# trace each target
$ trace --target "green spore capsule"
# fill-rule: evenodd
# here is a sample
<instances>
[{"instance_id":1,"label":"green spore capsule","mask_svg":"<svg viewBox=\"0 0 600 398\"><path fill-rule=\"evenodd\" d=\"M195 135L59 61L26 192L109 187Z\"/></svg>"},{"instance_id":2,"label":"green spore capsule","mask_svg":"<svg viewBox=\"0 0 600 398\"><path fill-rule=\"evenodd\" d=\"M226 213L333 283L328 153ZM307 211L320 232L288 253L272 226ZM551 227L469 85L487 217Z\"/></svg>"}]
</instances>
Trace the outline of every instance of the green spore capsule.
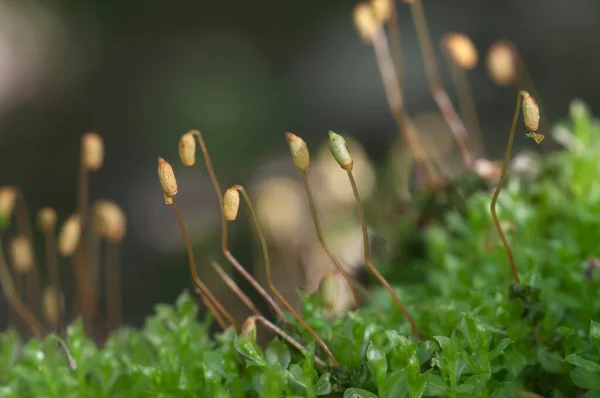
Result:
<instances>
[{"instance_id":1,"label":"green spore capsule","mask_svg":"<svg viewBox=\"0 0 600 398\"><path fill-rule=\"evenodd\" d=\"M345 140L342 136L332 131L329 131L329 142L328 142L330 150L333 156L338 163L344 170L349 171L353 170L353 161Z\"/></svg>"}]
</instances>

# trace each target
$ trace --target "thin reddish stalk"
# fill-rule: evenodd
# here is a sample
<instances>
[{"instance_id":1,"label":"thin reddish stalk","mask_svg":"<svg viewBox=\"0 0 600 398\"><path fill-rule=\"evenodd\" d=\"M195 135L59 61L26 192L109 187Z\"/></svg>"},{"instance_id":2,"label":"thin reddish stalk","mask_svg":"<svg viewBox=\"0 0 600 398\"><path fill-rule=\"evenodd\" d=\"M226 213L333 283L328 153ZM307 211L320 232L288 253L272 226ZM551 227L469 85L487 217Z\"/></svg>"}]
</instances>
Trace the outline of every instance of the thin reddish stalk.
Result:
<instances>
[{"instance_id":1,"label":"thin reddish stalk","mask_svg":"<svg viewBox=\"0 0 600 398\"><path fill-rule=\"evenodd\" d=\"M118 329L122 323L122 299L121 294L122 290L121 283L121 270L119 254L119 243L108 241L105 242L105 274L106 304L106 312L107 310L106 321L108 330L111 331Z\"/></svg>"},{"instance_id":2,"label":"thin reddish stalk","mask_svg":"<svg viewBox=\"0 0 600 398\"><path fill-rule=\"evenodd\" d=\"M257 314L256 319L258 320L268 329L269 329L284 339L291 345L300 351L304 348L303 345L294 339L281 329L271 322L262 316L258 315ZM315 363L322 368L326 366L325 362L321 359L315 355Z\"/></svg>"},{"instance_id":3,"label":"thin reddish stalk","mask_svg":"<svg viewBox=\"0 0 600 398\"><path fill-rule=\"evenodd\" d=\"M411 149L415 159L415 163L427 173L428 186L437 186L441 183L441 178L436 170L418 138L414 124L404 106L404 99L398 74L397 75L398 63L401 63L401 58L396 60L396 67L394 64L387 39L382 28L379 28L373 38L372 43L377 63L384 87L385 95L393 117L397 125L402 136Z\"/></svg>"},{"instance_id":4,"label":"thin reddish stalk","mask_svg":"<svg viewBox=\"0 0 600 398\"><path fill-rule=\"evenodd\" d=\"M194 291L208 311L212 314L218 324L223 331L228 327L226 323L221 316L214 306L202 292L199 288L195 287Z\"/></svg>"},{"instance_id":5,"label":"thin reddish stalk","mask_svg":"<svg viewBox=\"0 0 600 398\"><path fill-rule=\"evenodd\" d=\"M47 268L50 282L56 292L62 292L58 269L57 251L56 234L55 227L51 227L50 229L44 232L44 236ZM56 301L55 305L59 312L58 321L55 327L55 331L59 334L62 329L62 324L63 310L60 298L60 294L56 294Z\"/></svg>"},{"instance_id":6,"label":"thin reddish stalk","mask_svg":"<svg viewBox=\"0 0 600 398\"><path fill-rule=\"evenodd\" d=\"M224 282L240 299L255 315L263 315L256 307L252 301L242 290L239 286L222 268L215 260L211 259L209 262Z\"/></svg>"},{"instance_id":7,"label":"thin reddish stalk","mask_svg":"<svg viewBox=\"0 0 600 398\"><path fill-rule=\"evenodd\" d=\"M402 52L402 43L395 0L389 1L391 9L390 18L388 22L391 47L391 50L394 64L395 64L399 90L403 93L404 70Z\"/></svg>"},{"instance_id":8,"label":"thin reddish stalk","mask_svg":"<svg viewBox=\"0 0 600 398\"><path fill-rule=\"evenodd\" d=\"M15 219L17 231L26 238L30 246L33 263L32 268L25 276L26 282L26 291L27 303L33 312L37 316L41 315L40 306L40 290L40 280L34 244L34 240L29 213L26 200L23 191L17 188L17 197L15 209Z\"/></svg>"},{"instance_id":9,"label":"thin reddish stalk","mask_svg":"<svg viewBox=\"0 0 600 398\"><path fill-rule=\"evenodd\" d=\"M223 214L223 193L218 180L207 148L201 133L197 131L194 133L202 151L206 166L218 200L221 216L222 242L221 247L224 255L230 263L256 290L265 300L268 304L275 312L283 322L287 322L285 316L281 309L273 299L251 274L247 271L231 253L228 247L228 230L227 221Z\"/></svg>"},{"instance_id":10,"label":"thin reddish stalk","mask_svg":"<svg viewBox=\"0 0 600 398\"><path fill-rule=\"evenodd\" d=\"M485 149L483 143L483 137L477 114L477 110L472 91L467 75L466 71L458 67L450 62L449 65L453 82L457 93L461 115L468 125L471 136L475 138L477 144L476 146L480 156L485 158Z\"/></svg>"},{"instance_id":11,"label":"thin reddish stalk","mask_svg":"<svg viewBox=\"0 0 600 398\"><path fill-rule=\"evenodd\" d=\"M312 194L305 171L299 170L308 200L311 214L315 227L319 241L322 247L339 272L340 272L350 290L353 297L355 308L356 309L360 308L360 302L358 294L351 281L352 279L337 259L329 249L325 241Z\"/></svg>"},{"instance_id":12,"label":"thin reddish stalk","mask_svg":"<svg viewBox=\"0 0 600 398\"><path fill-rule=\"evenodd\" d=\"M85 243L87 216L87 209L89 182L89 172L83 161L83 144L82 146L79 165L77 200L77 212L80 218L81 228L81 236L73 258L73 269L76 281L76 285L77 299L74 303L74 308L76 312L81 311L86 331L90 333L94 322L94 318L98 319L101 318L99 309L93 295L93 286L85 265Z\"/></svg>"},{"instance_id":13,"label":"thin reddish stalk","mask_svg":"<svg viewBox=\"0 0 600 398\"><path fill-rule=\"evenodd\" d=\"M490 207L492 217L496 228L504 247L508 257L511 270L516 283L520 285L520 280L517 272L512 251L507 241L497 216L496 209L496 204L500 193L503 186L510 159L514 138L515 131L521 107L522 96L521 96L520 91L517 95L517 106L514 114L507 147L505 154L502 171L499 182L493 195Z\"/></svg>"},{"instance_id":14,"label":"thin reddish stalk","mask_svg":"<svg viewBox=\"0 0 600 398\"><path fill-rule=\"evenodd\" d=\"M190 270L193 282L199 288L203 295L205 295L221 314L235 327L238 332L240 331L240 327L234 318L211 292L205 284L201 281L197 272L195 258L192 246L184 223L176 203L174 195L172 198L172 207L185 244L187 250Z\"/></svg>"},{"instance_id":15,"label":"thin reddish stalk","mask_svg":"<svg viewBox=\"0 0 600 398\"><path fill-rule=\"evenodd\" d=\"M417 35L423 58L429 85L433 97L451 130L459 148L465 164L470 168L473 162L473 158L469 148L467 131L462 121L456 112L448 96L441 83L440 77L427 22L425 16L421 0L415 0L410 3L411 12L416 29Z\"/></svg>"},{"instance_id":16,"label":"thin reddish stalk","mask_svg":"<svg viewBox=\"0 0 600 398\"><path fill-rule=\"evenodd\" d=\"M372 263L370 256L370 246L366 221L363 208L358 189L351 170L347 171L355 198L357 209L359 216L362 230L365 262L371 271L389 293L393 300L410 324L410 325L415 336L419 339L422 337L414 321L407 310L398 297L391 286Z\"/></svg>"},{"instance_id":17,"label":"thin reddish stalk","mask_svg":"<svg viewBox=\"0 0 600 398\"><path fill-rule=\"evenodd\" d=\"M1 246L0 247L0 281L4 295L11 306L18 315L25 320L35 337L41 339L46 335L41 323L36 316L31 310L20 298L15 288L14 282L12 278Z\"/></svg>"},{"instance_id":18,"label":"thin reddish stalk","mask_svg":"<svg viewBox=\"0 0 600 398\"><path fill-rule=\"evenodd\" d=\"M89 228L87 236L86 249L86 267L88 276L92 286L93 297L98 300L100 296L101 284L100 256L101 246L101 237L93 228Z\"/></svg>"},{"instance_id":19,"label":"thin reddish stalk","mask_svg":"<svg viewBox=\"0 0 600 398\"><path fill-rule=\"evenodd\" d=\"M258 234L264 256L267 280L270 288L274 295L282 304L298 321L313 337L322 348L330 359L336 368L340 366L333 354L325 343L312 327L305 321L281 294L274 284L272 280L270 260L268 249L262 228L251 201L245 189L240 185L234 185L233 188L239 191L244 198L248 206Z\"/></svg>"}]
</instances>

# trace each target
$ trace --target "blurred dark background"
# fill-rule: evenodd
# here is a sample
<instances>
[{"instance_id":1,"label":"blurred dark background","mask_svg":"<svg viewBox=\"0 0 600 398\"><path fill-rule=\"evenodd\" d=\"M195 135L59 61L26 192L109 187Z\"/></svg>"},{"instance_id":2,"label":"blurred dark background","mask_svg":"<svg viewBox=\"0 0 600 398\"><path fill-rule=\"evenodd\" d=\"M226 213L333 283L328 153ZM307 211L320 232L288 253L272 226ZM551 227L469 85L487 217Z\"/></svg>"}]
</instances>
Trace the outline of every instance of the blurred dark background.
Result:
<instances>
[{"instance_id":1,"label":"blurred dark background","mask_svg":"<svg viewBox=\"0 0 600 398\"><path fill-rule=\"evenodd\" d=\"M223 186L248 181L272 156L288 154L283 132L296 131L312 147L324 141L329 128L358 138L376 164L398 134L388 110L372 50L360 41L352 23L353 0L180 1L42 0L0 0L0 185L13 184L23 188L32 212L49 204L57 209L60 223L75 210L79 137L86 131L96 131L105 139L106 153L103 169L91 175L91 199L108 198L120 203L129 216L128 236L122 249L125 322L138 325L157 302L172 302L179 292L190 285L184 250L171 210L165 206L156 176L156 158L160 155L173 163L180 187L179 199L191 233L195 236L213 236L210 249L199 243L198 256L218 252L218 209L201 160L195 168L184 169L177 157L177 139L192 127L204 133ZM438 42L443 32L454 31L468 33L480 51L480 64L470 75L489 154L500 157L514 106L514 91L493 86L482 64L483 53L496 39L505 38L515 41L537 86L548 120L555 121L567 113L569 101L578 96L594 109L600 110L600 2L592 0L459 0L423 0L433 39ZM397 2L404 46L407 107L412 112L434 109L407 5ZM244 243L237 239L239 259L248 264L254 259ZM438 49L438 59L447 89L454 96L447 67ZM69 278L69 268L63 264L63 277Z\"/></svg>"}]
</instances>

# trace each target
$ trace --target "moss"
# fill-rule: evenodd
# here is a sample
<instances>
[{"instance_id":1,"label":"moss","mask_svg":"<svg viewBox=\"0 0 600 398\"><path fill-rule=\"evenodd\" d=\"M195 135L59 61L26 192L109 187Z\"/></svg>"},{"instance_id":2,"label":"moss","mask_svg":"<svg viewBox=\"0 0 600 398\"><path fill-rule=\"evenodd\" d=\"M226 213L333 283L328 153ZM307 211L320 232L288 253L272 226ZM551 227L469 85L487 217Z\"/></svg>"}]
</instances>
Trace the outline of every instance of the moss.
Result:
<instances>
[{"instance_id":1,"label":"moss","mask_svg":"<svg viewBox=\"0 0 600 398\"><path fill-rule=\"evenodd\" d=\"M459 211L451 206L441 216L443 221L423 231L424 252L418 264L421 282L395 288L412 312L424 338L418 341L410 335L409 325L383 289L371 290L385 314L367 304L343 318L326 319L320 297L303 295L305 319L328 343L342 367L336 368L316 364L315 357L326 358L303 327L291 319L291 336L307 345L300 351L276 337L260 347L249 333L240 338L232 329L210 336L211 317L198 321L196 304L191 296L184 292L174 306L159 305L141 330L122 329L111 335L104 347L98 347L84 332L80 321L71 325L64 341L53 335L43 340L32 339L23 345L13 330L0 335L0 397L63 397L67 396L104 397L269 397L290 396L399 397L403 396L506 397L530 392L547 396L575 397L590 389L589 397L600 393L600 276L588 262L599 254L600 206L600 127L579 104L560 128L573 145L546 157L543 173L534 181L513 176L499 200L500 218L516 226L509 237L523 285L512 285L506 255L498 241L490 246L486 240L493 225L489 213L490 194L483 189L465 197L466 206ZM402 280L393 274L398 267L384 267L392 280ZM401 247L410 236L398 234L396 246Z\"/></svg>"}]
</instances>

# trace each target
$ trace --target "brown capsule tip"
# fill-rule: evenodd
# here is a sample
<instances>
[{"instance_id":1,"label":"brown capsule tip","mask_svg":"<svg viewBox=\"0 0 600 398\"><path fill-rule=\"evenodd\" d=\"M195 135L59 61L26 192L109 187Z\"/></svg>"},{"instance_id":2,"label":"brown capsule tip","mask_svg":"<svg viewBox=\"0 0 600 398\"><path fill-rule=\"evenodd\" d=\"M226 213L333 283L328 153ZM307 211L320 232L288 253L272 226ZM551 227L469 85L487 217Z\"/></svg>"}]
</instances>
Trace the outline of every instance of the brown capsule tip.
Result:
<instances>
[{"instance_id":1,"label":"brown capsule tip","mask_svg":"<svg viewBox=\"0 0 600 398\"><path fill-rule=\"evenodd\" d=\"M10 218L14 210L16 200L17 196L17 188L12 186L6 186L0 188L0 214Z\"/></svg>"},{"instance_id":2,"label":"brown capsule tip","mask_svg":"<svg viewBox=\"0 0 600 398\"><path fill-rule=\"evenodd\" d=\"M493 44L488 51L487 60L486 64L488 73L492 81L496 84L503 87L516 83L519 73L519 56L515 46L511 41L503 40Z\"/></svg>"},{"instance_id":3,"label":"brown capsule tip","mask_svg":"<svg viewBox=\"0 0 600 398\"><path fill-rule=\"evenodd\" d=\"M301 171L307 171L310 167L310 154L307 147L305 141L301 138L292 133L285 133L286 141L287 141L293 158L294 163L297 169Z\"/></svg>"},{"instance_id":4,"label":"brown capsule tip","mask_svg":"<svg viewBox=\"0 0 600 398\"><path fill-rule=\"evenodd\" d=\"M182 135L179 141L178 147L180 159L185 166L191 166L195 164L196 156L196 142L194 136L194 131L192 130Z\"/></svg>"},{"instance_id":5,"label":"brown capsule tip","mask_svg":"<svg viewBox=\"0 0 600 398\"><path fill-rule=\"evenodd\" d=\"M158 159L158 177L164 193L167 196L173 196L178 193L178 189L177 184L173 170L171 165L160 156Z\"/></svg>"},{"instance_id":6,"label":"brown capsule tip","mask_svg":"<svg viewBox=\"0 0 600 398\"><path fill-rule=\"evenodd\" d=\"M293 141L299 138L299 137L294 134L290 132L286 132L284 135L285 138L287 143L289 144Z\"/></svg>"},{"instance_id":7,"label":"brown capsule tip","mask_svg":"<svg viewBox=\"0 0 600 398\"><path fill-rule=\"evenodd\" d=\"M442 38L443 46L449 58L453 64L462 69L467 70L473 69L478 64L478 53L473 43L469 37L461 33L448 33Z\"/></svg>"},{"instance_id":8,"label":"brown capsule tip","mask_svg":"<svg viewBox=\"0 0 600 398\"><path fill-rule=\"evenodd\" d=\"M104 157L104 146L102 138L96 133L89 132L82 135L82 162L85 168L92 171L98 170L102 165Z\"/></svg>"},{"instance_id":9,"label":"brown capsule tip","mask_svg":"<svg viewBox=\"0 0 600 398\"><path fill-rule=\"evenodd\" d=\"M44 316L47 322L52 325L57 325L60 321L60 316L64 309L64 298L61 292L57 290L54 286L49 286L44 289L42 296L42 305Z\"/></svg>"},{"instance_id":10,"label":"brown capsule tip","mask_svg":"<svg viewBox=\"0 0 600 398\"><path fill-rule=\"evenodd\" d=\"M38 226L42 232L47 233L53 230L56 226L57 216L56 212L53 208L49 207L45 207L40 209L38 213Z\"/></svg>"},{"instance_id":11,"label":"brown capsule tip","mask_svg":"<svg viewBox=\"0 0 600 398\"><path fill-rule=\"evenodd\" d=\"M256 341L257 336L256 325L256 321L257 317L255 316L249 316L244 322L242 326L240 336L243 338L248 338L254 341Z\"/></svg>"},{"instance_id":12,"label":"brown capsule tip","mask_svg":"<svg viewBox=\"0 0 600 398\"><path fill-rule=\"evenodd\" d=\"M81 221L79 215L73 215L67 219L63 225L58 238L58 250L61 255L67 257L73 255L79 243L81 232Z\"/></svg>"},{"instance_id":13,"label":"brown capsule tip","mask_svg":"<svg viewBox=\"0 0 600 398\"><path fill-rule=\"evenodd\" d=\"M376 18L372 8L370 4L366 3L361 3L354 7L353 15L354 23L359 34L363 41L370 44L373 40L380 26L380 24Z\"/></svg>"},{"instance_id":14,"label":"brown capsule tip","mask_svg":"<svg viewBox=\"0 0 600 398\"><path fill-rule=\"evenodd\" d=\"M33 269L34 264L33 253L33 249L31 244L29 240L23 235L19 235L12 240L10 244L10 249L12 260L12 264L16 272L21 274L25 274L29 272Z\"/></svg>"},{"instance_id":15,"label":"brown capsule tip","mask_svg":"<svg viewBox=\"0 0 600 398\"><path fill-rule=\"evenodd\" d=\"M114 202L105 200L101 200L94 203L93 207L93 227L96 232L110 242L119 243L124 239L126 232L126 217L122 209Z\"/></svg>"},{"instance_id":16,"label":"brown capsule tip","mask_svg":"<svg viewBox=\"0 0 600 398\"><path fill-rule=\"evenodd\" d=\"M539 126L540 115L539 111L539 107L535 99L527 92L521 89L520 94L522 97L522 109L524 120L525 126L529 131L534 132L538 130Z\"/></svg>"},{"instance_id":17,"label":"brown capsule tip","mask_svg":"<svg viewBox=\"0 0 600 398\"><path fill-rule=\"evenodd\" d=\"M240 201L239 192L234 188L228 188L224 195L223 206L223 214L226 220L231 221L235 220L237 217L239 206Z\"/></svg>"},{"instance_id":18,"label":"brown capsule tip","mask_svg":"<svg viewBox=\"0 0 600 398\"><path fill-rule=\"evenodd\" d=\"M371 5L374 16L377 21L382 24L386 23L390 19L392 12L392 1L396 0L371 0Z\"/></svg>"}]
</instances>

